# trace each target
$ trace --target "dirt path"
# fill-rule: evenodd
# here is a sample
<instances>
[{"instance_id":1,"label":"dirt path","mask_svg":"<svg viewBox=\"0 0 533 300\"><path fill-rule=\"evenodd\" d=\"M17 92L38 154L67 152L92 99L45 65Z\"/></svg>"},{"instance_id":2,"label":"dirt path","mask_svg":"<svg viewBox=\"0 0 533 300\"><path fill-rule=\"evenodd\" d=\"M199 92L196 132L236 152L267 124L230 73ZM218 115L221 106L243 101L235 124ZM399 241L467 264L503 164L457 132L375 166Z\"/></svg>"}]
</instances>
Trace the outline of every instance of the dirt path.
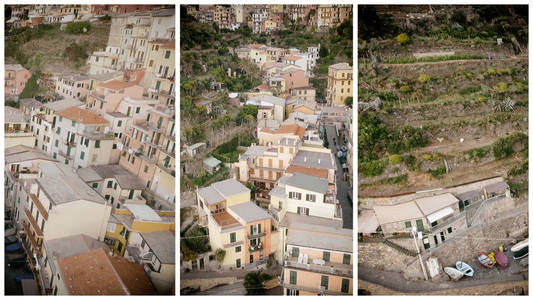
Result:
<instances>
[{"instance_id":1,"label":"dirt path","mask_svg":"<svg viewBox=\"0 0 533 300\"><path fill-rule=\"evenodd\" d=\"M512 56L514 57L502 58L495 58L491 60L487 59L469 59L453 60L449 60L433 62L422 62L395 64L391 64L383 63L379 65L383 66L396 66L400 65L411 66L440 65L444 64L457 63L477 61L501 61L522 60L528 60L528 56Z\"/></svg>"}]
</instances>

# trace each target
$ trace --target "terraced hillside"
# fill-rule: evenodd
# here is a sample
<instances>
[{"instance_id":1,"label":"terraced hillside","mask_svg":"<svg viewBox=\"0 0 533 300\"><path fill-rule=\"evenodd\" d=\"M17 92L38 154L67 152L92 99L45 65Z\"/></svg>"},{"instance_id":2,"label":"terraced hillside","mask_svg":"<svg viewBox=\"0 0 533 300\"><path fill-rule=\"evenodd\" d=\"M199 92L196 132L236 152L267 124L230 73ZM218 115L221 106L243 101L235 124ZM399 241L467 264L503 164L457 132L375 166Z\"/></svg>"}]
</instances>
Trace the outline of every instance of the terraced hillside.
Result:
<instances>
[{"instance_id":1,"label":"terraced hillside","mask_svg":"<svg viewBox=\"0 0 533 300\"><path fill-rule=\"evenodd\" d=\"M359 197L383 196L456 185L500 175L506 176L513 193L527 197L528 82L527 29L527 8L523 11L520 7L422 6L416 11L406 6L360 8L359 15L359 125Z\"/></svg>"}]
</instances>

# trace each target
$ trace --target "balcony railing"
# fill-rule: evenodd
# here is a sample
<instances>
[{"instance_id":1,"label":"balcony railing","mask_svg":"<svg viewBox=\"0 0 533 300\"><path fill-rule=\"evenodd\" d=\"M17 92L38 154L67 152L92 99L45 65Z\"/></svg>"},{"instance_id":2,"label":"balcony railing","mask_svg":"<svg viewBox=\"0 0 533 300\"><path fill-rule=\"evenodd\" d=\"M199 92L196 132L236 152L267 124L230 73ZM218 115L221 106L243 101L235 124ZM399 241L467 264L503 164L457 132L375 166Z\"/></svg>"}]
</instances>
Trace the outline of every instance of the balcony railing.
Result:
<instances>
[{"instance_id":1,"label":"balcony railing","mask_svg":"<svg viewBox=\"0 0 533 300\"><path fill-rule=\"evenodd\" d=\"M266 232L258 232L260 233L250 234L247 236L249 240L250 239L254 239L266 236Z\"/></svg>"},{"instance_id":2,"label":"balcony railing","mask_svg":"<svg viewBox=\"0 0 533 300\"><path fill-rule=\"evenodd\" d=\"M249 250L250 252L254 252L263 250L263 245L264 244L260 243L257 245L251 245L249 248Z\"/></svg>"},{"instance_id":3,"label":"balcony railing","mask_svg":"<svg viewBox=\"0 0 533 300\"><path fill-rule=\"evenodd\" d=\"M327 262L323 260L313 259L308 259L307 263L298 263L298 257L289 256L285 259L284 264L285 267L290 267L303 270L306 270L319 273L325 273L339 276L352 277L353 275L353 264L346 264Z\"/></svg>"}]
</instances>

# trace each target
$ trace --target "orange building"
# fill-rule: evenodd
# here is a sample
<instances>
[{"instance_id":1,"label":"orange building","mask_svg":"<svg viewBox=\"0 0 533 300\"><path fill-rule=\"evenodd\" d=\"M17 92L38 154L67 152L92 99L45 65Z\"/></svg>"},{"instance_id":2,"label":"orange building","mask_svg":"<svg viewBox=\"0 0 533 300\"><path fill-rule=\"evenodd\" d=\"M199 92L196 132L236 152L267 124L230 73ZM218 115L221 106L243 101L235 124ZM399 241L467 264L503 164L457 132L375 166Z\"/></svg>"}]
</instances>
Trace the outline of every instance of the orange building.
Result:
<instances>
[{"instance_id":1,"label":"orange building","mask_svg":"<svg viewBox=\"0 0 533 300\"><path fill-rule=\"evenodd\" d=\"M20 64L5 64L5 96L13 96L17 97L21 94L25 87L26 83L30 78L32 76L32 72L26 69Z\"/></svg>"}]
</instances>

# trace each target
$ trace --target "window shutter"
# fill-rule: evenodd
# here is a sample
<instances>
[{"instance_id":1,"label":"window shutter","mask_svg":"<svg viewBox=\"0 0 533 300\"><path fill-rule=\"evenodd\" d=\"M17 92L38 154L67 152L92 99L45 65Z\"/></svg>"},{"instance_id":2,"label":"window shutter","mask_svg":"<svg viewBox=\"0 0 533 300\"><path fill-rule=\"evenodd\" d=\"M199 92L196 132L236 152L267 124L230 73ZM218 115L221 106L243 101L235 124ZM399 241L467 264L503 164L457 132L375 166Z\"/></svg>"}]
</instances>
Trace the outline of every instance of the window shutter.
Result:
<instances>
[{"instance_id":1,"label":"window shutter","mask_svg":"<svg viewBox=\"0 0 533 300\"><path fill-rule=\"evenodd\" d=\"M258 233L261 233L261 224L258 224Z\"/></svg>"}]
</instances>

